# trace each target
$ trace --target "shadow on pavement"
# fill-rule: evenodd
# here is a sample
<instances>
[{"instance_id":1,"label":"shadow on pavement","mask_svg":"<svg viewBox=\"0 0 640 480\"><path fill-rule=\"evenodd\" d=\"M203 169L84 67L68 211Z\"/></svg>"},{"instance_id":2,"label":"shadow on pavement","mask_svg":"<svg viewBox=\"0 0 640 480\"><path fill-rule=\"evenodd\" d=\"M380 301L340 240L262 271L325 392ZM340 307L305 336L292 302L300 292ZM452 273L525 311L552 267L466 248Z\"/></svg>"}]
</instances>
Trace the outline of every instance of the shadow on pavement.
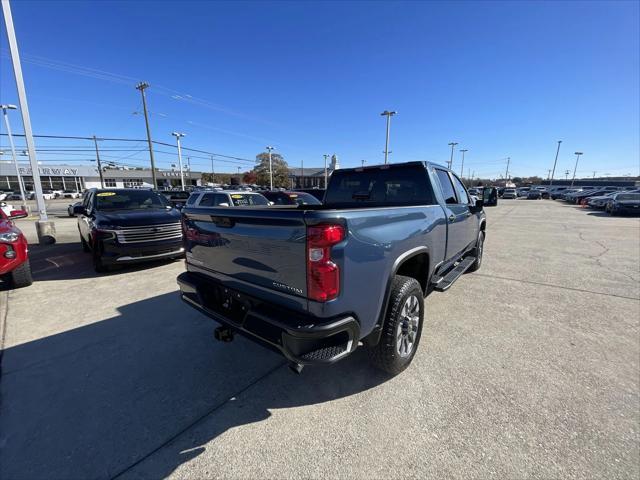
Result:
<instances>
[{"instance_id":1,"label":"shadow on pavement","mask_svg":"<svg viewBox=\"0 0 640 480\"><path fill-rule=\"evenodd\" d=\"M74 242L58 243L50 245L29 244L29 255L34 281L48 281L93 278L100 276L116 275L136 270L144 270L171 263L175 260L161 260L150 262L135 263L116 267L110 272L99 274L94 271L90 253L83 252L80 242Z\"/></svg>"},{"instance_id":2,"label":"shadow on pavement","mask_svg":"<svg viewBox=\"0 0 640 480\"><path fill-rule=\"evenodd\" d=\"M162 454L147 459L143 464L153 478L165 477L180 465L203 451L202 445L230 428L264 420L270 416L269 410L324 402L354 394L381 384L389 378L370 369L361 350L333 367L307 369L300 377L288 372L281 357L241 338L230 344L215 343L213 339L214 322L184 306L175 292L120 307L118 316L6 349L2 358L0 436L0 478L14 479L67 478L110 478L121 473L163 446ZM240 403L228 399L238 396L250 385L259 390L252 393L252 402L242 408L226 408ZM224 405L219 411L223 415L207 416ZM193 425L188 434L179 435Z\"/></svg>"}]
</instances>

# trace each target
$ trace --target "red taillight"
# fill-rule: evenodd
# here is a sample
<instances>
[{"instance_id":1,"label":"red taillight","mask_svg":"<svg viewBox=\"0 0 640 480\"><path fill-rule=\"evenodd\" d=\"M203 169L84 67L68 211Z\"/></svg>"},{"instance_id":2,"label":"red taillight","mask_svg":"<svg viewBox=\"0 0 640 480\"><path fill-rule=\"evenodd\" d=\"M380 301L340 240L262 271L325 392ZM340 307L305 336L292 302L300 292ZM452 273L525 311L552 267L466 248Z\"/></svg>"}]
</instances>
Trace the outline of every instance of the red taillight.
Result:
<instances>
[{"instance_id":1,"label":"red taillight","mask_svg":"<svg viewBox=\"0 0 640 480\"><path fill-rule=\"evenodd\" d=\"M340 225L323 224L307 227L307 295L312 300L323 302L336 298L339 294L340 286L339 279L340 275L339 268L331 259L331 247L344 239L345 233L344 228Z\"/></svg>"}]
</instances>

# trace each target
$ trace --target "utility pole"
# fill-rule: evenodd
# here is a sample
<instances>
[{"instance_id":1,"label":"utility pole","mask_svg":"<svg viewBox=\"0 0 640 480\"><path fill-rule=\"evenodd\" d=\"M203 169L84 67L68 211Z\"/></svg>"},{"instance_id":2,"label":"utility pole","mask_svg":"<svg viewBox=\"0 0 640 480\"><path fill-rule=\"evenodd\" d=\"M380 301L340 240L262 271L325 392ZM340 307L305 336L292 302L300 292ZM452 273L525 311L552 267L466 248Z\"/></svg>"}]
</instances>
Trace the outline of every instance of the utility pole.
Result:
<instances>
[{"instance_id":1,"label":"utility pole","mask_svg":"<svg viewBox=\"0 0 640 480\"><path fill-rule=\"evenodd\" d=\"M156 172L154 158L152 142L147 108L146 101L146 96L145 91L150 85L146 82L140 82L136 85L136 89L140 91L141 93L143 105L143 110L145 119L147 136L150 158L152 177L153 189L157 188Z\"/></svg>"},{"instance_id":2,"label":"utility pole","mask_svg":"<svg viewBox=\"0 0 640 480\"><path fill-rule=\"evenodd\" d=\"M192 182L191 180L192 176L191 173L190 156L187 156L187 168L189 180L189 181L190 186Z\"/></svg>"},{"instance_id":3,"label":"utility pole","mask_svg":"<svg viewBox=\"0 0 640 480\"><path fill-rule=\"evenodd\" d=\"M177 150L179 162L181 185L182 190L186 189L185 188L183 169L182 157L181 150L181 141L180 139L186 135L184 133L176 132L172 132L172 136L176 137L177 145ZM154 183L155 185L155 180Z\"/></svg>"},{"instance_id":4,"label":"utility pole","mask_svg":"<svg viewBox=\"0 0 640 480\"><path fill-rule=\"evenodd\" d=\"M448 163L448 168L451 169L453 161L454 149L458 144L458 142L451 142L447 145L451 146L451 155L450 159Z\"/></svg>"},{"instance_id":5,"label":"utility pole","mask_svg":"<svg viewBox=\"0 0 640 480\"><path fill-rule=\"evenodd\" d=\"M214 160L213 155L210 156L211 160L211 167L212 183L215 183L214 166Z\"/></svg>"},{"instance_id":6,"label":"utility pole","mask_svg":"<svg viewBox=\"0 0 640 480\"><path fill-rule=\"evenodd\" d=\"M269 161L269 165L270 185L270 190L273 190L273 181L272 160L272 151L275 148L271 146L267 146L266 148L268 152Z\"/></svg>"},{"instance_id":7,"label":"utility pole","mask_svg":"<svg viewBox=\"0 0 640 480\"><path fill-rule=\"evenodd\" d=\"M95 145L96 157L97 165L100 178L101 188L104 188L104 183L103 172L100 159L97 141L97 139L95 135L93 135L94 145Z\"/></svg>"},{"instance_id":8,"label":"utility pole","mask_svg":"<svg viewBox=\"0 0 640 480\"><path fill-rule=\"evenodd\" d=\"M565 173L565 181L568 180L568 176L570 172L570 170L566 170Z\"/></svg>"},{"instance_id":9,"label":"utility pole","mask_svg":"<svg viewBox=\"0 0 640 480\"><path fill-rule=\"evenodd\" d=\"M510 180L509 179L508 173L509 171L510 157L507 157L507 163L505 177L506 181Z\"/></svg>"},{"instance_id":10,"label":"utility pole","mask_svg":"<svg viewBox=\"0 0 640 480\"><path fill-rule=\"evenodd\" d=\"M327 159L331 156L329 155L325 154L323 155L324 159L324 187L326 190L327 186L328 173L327 168Z\"/></svg>"},{"instance_id":11,"label":"utility pole","mask_svg":"<svg viewBox=\"0 0 640 480\"><path fill-rule=\"evenodd\" d=\"M362 161L361 159L362 167L364 167L364 166L366 162L367 161L363 159Z\"/></svg>"},{"instance_id":12,"label":"utility pole","mask_svg":"<svg viewBox=\"0 0 640 480\"><path fill-rule=\"evenodd\" d=\"M595 179L596 173L596 171L593 171L593 177L591 178Z\"/></svg>"},{"instance_id":13,"label":"utility pole","mask_svg":"<svg viewBox=\"0 0 640 480\"><path fill-rule=\"evenodd\" d=\"M577 167L580 155L583 155L583 152L579 152L577 151L575 152L576 158L576 160L574 168L573 176L571 184L571 187L573 187L575 179Z\"/></svg>"},{"instance_id":14,"label":"utility pole","mask_svg":"<svg viewBox=\"0 0 640 480\"><path fill-rule=\"evenodd\" d=\"M460 152L462 152L462 156L461 173L461 178L463 178L463 169L464 165L465 153L469 150L467 149L461 149Z\"/></svg>"},{"instance_id":15,"label":"utility pole","mask_svg":"<svg viewBox=\"0 0 640 480\"><path fill-rule=\"evenodd\" d=\"M17 107L14 105L0 105L0 109L2 109L6 127L7 129L7 133L15 168L22 202L21 206L23 210L27 210L26 199L22 178L19 169L15 147L13 140L12 133L8 117L7 110L15 110Z\"/></svg>"},{"instance_id":16,"label":"utility pole","mask_svg":"<svg viewBox=\"0 0 640 480\"><path fill-rule=\"evenodd\" d=\"M36 153L27 100L18 47L9 0L1 0L3 15L5 23L16 86L23 123L23 129L31 166L36 200L40 218L36 224L36 229L39 243L46 244L55 242L55 227L54 222L48 220L42 189Z\"/></svg>"},{"instance_id":17,"label":"utility pole","mask_svg":"<svg viewBox=\"0 0 640 480\"><path fill-rule=\"evenodd\" d=\"M553 182L556 166L560 148L560 146L562 142L562 140L558 140L557 143L557 150L555 158L551 176L549 185L551 186Z\"/></svg>"},{"instance_id":18,"label":"utility pole","mask_svg":"<svg viewBox=\"0 0 640 480\"><path fill-rule=\"evenodd\" d=\"M388 154L391 153L388 148L389 147L390 129L390 123L391 117L398 113L395 111L390 111L386 110L379 115L387 117L386 122L386 139L384 155L384 164L388 164Z\"/></svg>"},{"instance_id":19,"label":"utility pole","mask_svg":"<svg viewBox=\"0 0 640 480\"><path fill-rule=\"evenodd\" d=\"M305 161L301 160L301 188L304 188L304 162Z\"/></svg>"},{"instance_id":20,"label":"utility pole","mask_svg":"<svg viewBox=\"0 0 640 480\"><path fill-rule=\"evenodd\" d=\"M547 179L549 182L551 174L551 169L548 169L548 175Z\"/></svg>"}]
</instances>

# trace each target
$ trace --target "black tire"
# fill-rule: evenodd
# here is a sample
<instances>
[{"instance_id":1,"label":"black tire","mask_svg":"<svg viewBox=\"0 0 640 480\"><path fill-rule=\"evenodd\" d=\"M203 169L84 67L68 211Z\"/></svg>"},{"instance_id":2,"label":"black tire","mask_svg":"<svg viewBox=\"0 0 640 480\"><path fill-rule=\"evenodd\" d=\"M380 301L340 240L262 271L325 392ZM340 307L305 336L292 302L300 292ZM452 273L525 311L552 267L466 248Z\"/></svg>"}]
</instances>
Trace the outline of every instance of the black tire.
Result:
<instances>
[{"instance_id":1,"label":"black tire","mask_svg":"<svg viewBox=\"0 0 640 480\"><path fill-rule=\"evenodd\" d=\"M109 271L109 267L103 263L101 255L99 249L96 245L93 252L92 259L93 265L95 272L100 273L104 273Z\"/></svg>"},{"instance_id":2,"label":"black tire","mask_svg":"<svg viewBox=\"0 0 640 480\"><path fill-rule=\"evenodd\" d=\"M83 251L86 253L90 252L91 250L88 244L81 235L80 238Z\"/></svg>"},{"instance_id":3,"label":"black tire","mask_svg":"<svg viewBox=\"0 0 640 480\"><path fill-rule=\"evenodd\" d=\"M402 276L397 276L393 279L388 306L380 339L377 345L367 348L370 361L375 367L393 375L399 374L409 366L418 348L424 319L424 297L420 284L413 278ZM417 319L410 320L415 317L417 313ZM416 305L414 299L418 299Z\"/></svg>"},{"instance_id":4,"label":"black tire","mask_svg":"<svg viewBox=\"0 0 640 480\"><path fill-rule=\"evenodd\" d=\"M12 287L17 288L21 288L25 287L30 286L33 282L29 260L28 259L9 274Z\"/></svg>"},{"instance_id":5,"label":"black tire","mask_svg":"<svg viewBox=\"0 0 640 480\"><path fill-rule=\"evenodd\" d=\"M467 273L471 273L476 271L480 269L482 263L482 259L484 247L483 247L485 235L483 231L479 231L478 238L475 250L476 259L466 272Z\"/></svg>"}]
</instances>

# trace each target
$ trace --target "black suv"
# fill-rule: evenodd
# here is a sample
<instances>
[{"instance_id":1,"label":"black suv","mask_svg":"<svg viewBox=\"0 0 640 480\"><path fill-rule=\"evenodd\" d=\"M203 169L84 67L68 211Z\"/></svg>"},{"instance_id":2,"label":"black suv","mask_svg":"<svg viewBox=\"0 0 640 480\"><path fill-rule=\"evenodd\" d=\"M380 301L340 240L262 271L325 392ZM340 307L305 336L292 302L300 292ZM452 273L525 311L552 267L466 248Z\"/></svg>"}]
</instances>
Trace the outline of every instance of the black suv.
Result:
<instances>
[{"instance_id":1,"label":"black suv","mask_svg":"<svg viewBox=\"0 0 640 480\"><path fill-rule=\"evenodd\" d=\"M129 263L179 257L183 256L182 232L179 212L171 206L163 195L148 189L90 189L86 193L81 205L74 206L73 211L78 217L78 227L83 250L87 252L92 252L93 264L96 271L101 272L108 270L111 266Z\"/></svg>"}]
</instances>

